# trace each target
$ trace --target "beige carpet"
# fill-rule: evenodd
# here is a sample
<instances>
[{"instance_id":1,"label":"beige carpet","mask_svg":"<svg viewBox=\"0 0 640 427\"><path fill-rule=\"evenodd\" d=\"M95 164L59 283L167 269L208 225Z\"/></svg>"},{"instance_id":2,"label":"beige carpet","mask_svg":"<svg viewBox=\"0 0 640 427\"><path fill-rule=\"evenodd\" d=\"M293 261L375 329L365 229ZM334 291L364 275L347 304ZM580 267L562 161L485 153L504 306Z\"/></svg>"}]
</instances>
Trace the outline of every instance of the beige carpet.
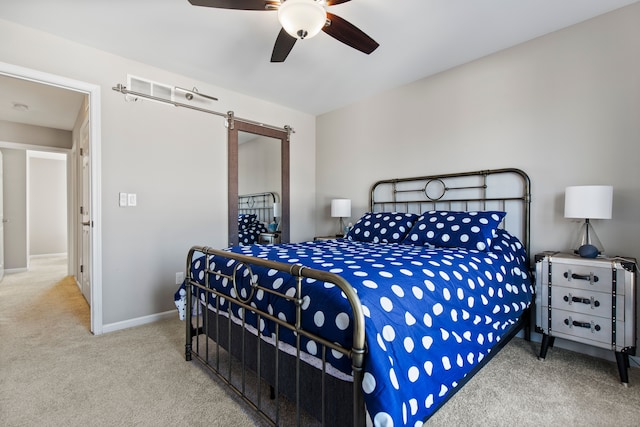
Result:
<instances>
[{"instance_id":1,"label":"beige carpet","mask_svg":"<svg viewBox=\"0 0 640 427\"><path fill-rule=\"evenodd\" d=\"M89 309L73 279L65 276L65 259L34 259L31 272L7 275L0 285L0 426L247 426L255 423L232 398L195 364L184 361L184 324L177 319L97 336L89 333Z\"/></svg>"},{"instance_id":2,"label":"beige carpet","mask_svg":"<svg viewBox=\"0 0 640 427\"><path fill-rule=\"evenodd\" d=\"M34 259L31 272L7 275L0 285L0 426L235 426L265 424L195 362L184 362L184 323L174 319L94 337L89 331L89 309L72 278L65 278L65 258ZM616 364L556 348L550 348L546 362L536 360L537 345L516 339L510 343L443 408L427 424L435 426L591 426L640 426L640 368L630 369L630 388L619 385Z\"/></svg>"}]
</instances>

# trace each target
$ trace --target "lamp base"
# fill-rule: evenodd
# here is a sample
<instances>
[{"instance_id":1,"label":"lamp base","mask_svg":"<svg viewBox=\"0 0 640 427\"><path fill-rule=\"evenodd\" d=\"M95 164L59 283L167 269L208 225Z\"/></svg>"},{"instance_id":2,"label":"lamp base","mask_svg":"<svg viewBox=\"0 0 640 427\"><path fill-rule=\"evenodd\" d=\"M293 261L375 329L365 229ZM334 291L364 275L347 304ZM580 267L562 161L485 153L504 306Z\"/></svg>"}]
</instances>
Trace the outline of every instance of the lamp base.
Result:
<instances>
[{"instance_id":1,"label":"lamp base","mask_svg":"<svg viewBox=\"0 0 640 427\"><path fill-rule=\"evenodd\" d=\"M336 233L336 237L344 237L345 233L344 232L345 227L344 223L344 219L345 218L341 217L339 219L339 231L340 232Z\"/></svg>"},{"instance_id":2,"label":"lamp base","mask_svg":"<svg viewBox=\"0 0 640 427\"><path fill-rule=\"evenodd\" d=\"M587 244L588 245L584 245L580 246L577 252L581 257L588 258L596 258L599 254L600 252L596 246Z\"/></svg>"},{"instance_id":3,"label":"lamp base","mask_svg":"<svg viewBox=\"0 0 640 427\"><path fill-rule=\"evenodd\" d=\"M602 244L595 231L591 225L588 218L586 219L579 232L578 237L575 243L572 247L574 248L574 253L578 254L582 257L589 258L594 258L605 252Z\"/></svg>"}]
</instances>

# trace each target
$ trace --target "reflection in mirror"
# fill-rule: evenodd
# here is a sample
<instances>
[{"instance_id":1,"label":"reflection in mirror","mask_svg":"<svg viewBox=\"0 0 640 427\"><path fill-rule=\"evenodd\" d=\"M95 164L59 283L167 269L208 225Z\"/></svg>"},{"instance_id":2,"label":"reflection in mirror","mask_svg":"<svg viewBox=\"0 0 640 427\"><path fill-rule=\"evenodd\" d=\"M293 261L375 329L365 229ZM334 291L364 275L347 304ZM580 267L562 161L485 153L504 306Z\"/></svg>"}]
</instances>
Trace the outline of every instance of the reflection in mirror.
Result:
<instances>
[{"instance_id":1,"label":"reflection in mirror","mask_svg":"<svg viewBox=\"0 0 640 427\"><path fill-rule=\"evenodd\" d=\"M280 147L280 140L263 136L258 136L245 132L239 132L238 149L238 188L239 194L259 193L270 191L281 193L281 170Z\"/></svg>"},{"instance_id":2,"label":"reflection in mirror","mask_svg":"<svg viewBox=\"0 0 640 427\"><path fill-rule=\"evenodd\" d=\"M233 129L229 130L229 245L246 245L256 243L277 243L289 241L289 154L288 135L286 131L269 128L250 123L235 120Z\"/></svg>"},{"instance_id":3,"label":"reflection in mirror","mask_svg":"<svg viewBox=\"0 0 640 427\"><path fill-rule=\"evenodd\" d=\"M264 136L243 132L238 132L238 141L238 241L240 245L248 245L256 243L280 243L279 229L281 216L279 207L281 190L281 173L280 140Z\"/></svg>"},{"instance_id":4,"label":"reflection in mirror","mask_svg":"<svg viewBox=\"0 0 640 427\"><path fill-rule=\"evenodd\" d=\"M280 209L281 204L277 192L259 192L261 193L241 194L238 198L238 237L240 245L249 245L257 243L280 243L280 233L279 229L281 216Z\"/></svg>"}]
</instances>

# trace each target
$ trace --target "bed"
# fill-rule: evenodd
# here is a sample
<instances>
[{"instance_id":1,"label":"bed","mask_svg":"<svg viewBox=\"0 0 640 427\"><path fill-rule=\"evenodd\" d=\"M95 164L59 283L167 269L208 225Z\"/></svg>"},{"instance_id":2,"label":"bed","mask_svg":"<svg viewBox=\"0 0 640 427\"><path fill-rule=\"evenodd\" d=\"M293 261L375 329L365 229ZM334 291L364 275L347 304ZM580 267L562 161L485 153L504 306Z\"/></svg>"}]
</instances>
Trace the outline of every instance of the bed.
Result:
<instances>
[{"instance_id":1,"label":"bed","mask_svg":"<svg viewBox=\"0 0 640 427\"><path fill-rule=\"evenodd\" d=\"M260 235L269 232L276 232L277 228L277 205L279 198L277 192L264 192L258 193L239 195L238 200L238 240L240 245L248 245L260 243ZM272 228L269 228L270 223Z\"/></svg>"},{"instance_id":2,"label":"bed","mask_svg":"<svg viewBox=\"0 0 640 427\"><path fill-rule=\"evenodd\" d=\"M370 188L370 209L355 224L345 239L294 244L241 246L220 250L194 245L187 256L187 282L176 294L176 304L183 312L192 311L186 330L185 358L200 360L271 423L282 426L286 401L294 413L292 424L300 425L307 414L324 425L418 425L427 420L509 340L522 328L528 338L533 287L528 270L530 182L527 174L517 169L503 169L379 181ZM269 388L270 398L262 398L261 388ZM250 376L255 385L246 385Z\"/></svg>"}]
</instances>

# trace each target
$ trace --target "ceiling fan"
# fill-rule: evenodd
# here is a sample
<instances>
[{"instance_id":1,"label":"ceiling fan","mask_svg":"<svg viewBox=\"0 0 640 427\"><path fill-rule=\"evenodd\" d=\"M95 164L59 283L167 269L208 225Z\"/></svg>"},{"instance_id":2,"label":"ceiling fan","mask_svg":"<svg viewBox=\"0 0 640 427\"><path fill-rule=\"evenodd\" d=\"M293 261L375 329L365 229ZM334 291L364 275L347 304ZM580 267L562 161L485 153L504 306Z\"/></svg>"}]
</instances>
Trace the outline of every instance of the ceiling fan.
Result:
<instances>
[{"instance_id":1,"label":"ceiling fan","mask_svg":"<svg viewBox=\"0 0 640 427\"><path fill-rule=\"evenodd\" d=\"M366 54L371 53L380 45L369 36L352 24L340 17L326 11L326 6L333 6L347 2L351 0L188 0L192 5L224 9L278 11L278 18L283 28L277 37L272 53L271 62L284 62L298 39L310 38L318 34L321 30L341 42Z\"/></svg>"}]
</instances>

